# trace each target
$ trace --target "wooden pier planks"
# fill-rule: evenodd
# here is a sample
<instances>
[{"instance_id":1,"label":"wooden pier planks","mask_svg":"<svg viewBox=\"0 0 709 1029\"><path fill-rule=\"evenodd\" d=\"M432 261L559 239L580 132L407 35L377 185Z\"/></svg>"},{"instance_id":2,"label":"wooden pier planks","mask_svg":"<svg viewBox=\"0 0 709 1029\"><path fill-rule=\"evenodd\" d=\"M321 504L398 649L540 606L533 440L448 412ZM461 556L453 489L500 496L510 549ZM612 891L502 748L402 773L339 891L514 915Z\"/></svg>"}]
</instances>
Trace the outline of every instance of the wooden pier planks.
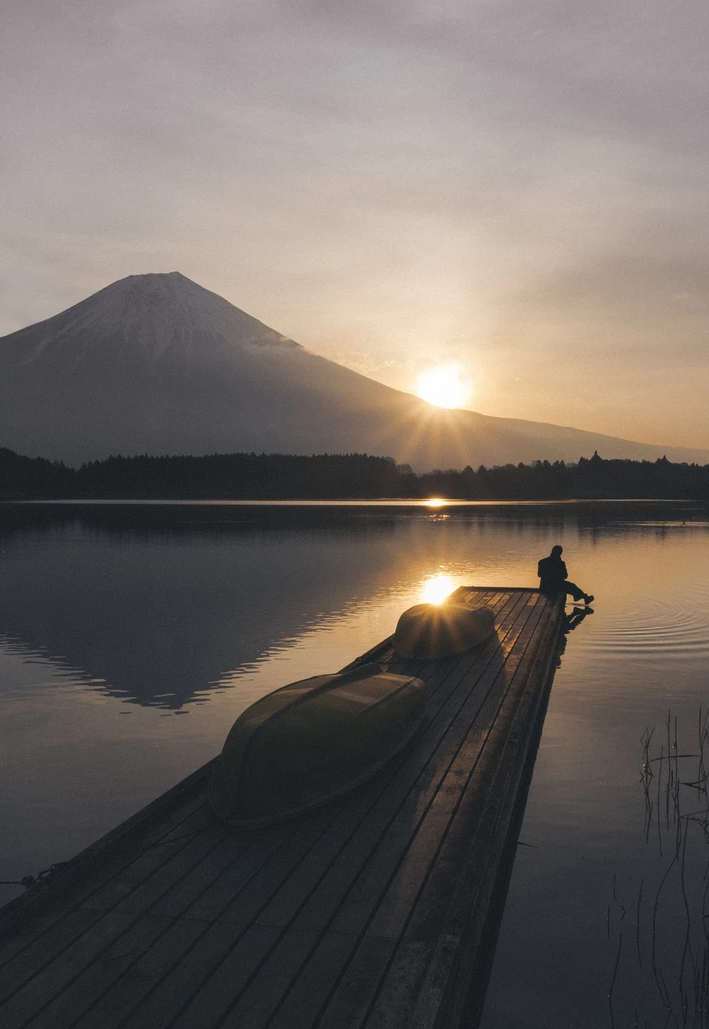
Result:
<instances>
[{"instance_id":1,"label":"wooden pier planks","mask_svg":"<svg viewBox=\"0 0 709 1029\"><path fill-rule=\"evenodd\" d=\"M527 783L559 645L563 607L532 589L462 588L455 599L489 603L496 611L496 635L481 648L444 661L400 661L387 640L358 660L377 660L392 671L419 675L426 681L429 697L427 722L414 743L353 794L294 822L258 831L232 833L214 820L205 802L208 765L73 861L61 877L0 909L0 1023L6 1029L218 1029L287 1029L401 1029L452 1029L469 1021L479 1005Z\"/></svg>"}]
</instances>

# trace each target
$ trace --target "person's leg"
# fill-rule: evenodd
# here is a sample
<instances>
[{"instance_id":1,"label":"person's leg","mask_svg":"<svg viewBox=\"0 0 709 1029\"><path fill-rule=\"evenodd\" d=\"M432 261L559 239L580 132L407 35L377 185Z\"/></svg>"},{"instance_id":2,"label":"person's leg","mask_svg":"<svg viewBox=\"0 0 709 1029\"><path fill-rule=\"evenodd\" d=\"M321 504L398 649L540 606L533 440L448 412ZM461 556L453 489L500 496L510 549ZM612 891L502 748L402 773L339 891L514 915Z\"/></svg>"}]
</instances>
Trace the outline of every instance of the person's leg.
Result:
<instances>
[{"instance_id":1,"label":"person's leg","mask_svg":"<svg viewBox=\"0 0 709 1029\"><path fill-rule=\"evenodd\" d=\"M585 599L586 595L577 585L567 580L563 584L567 594L571 595L574 601Z\"/></svg>"}]
</instances>

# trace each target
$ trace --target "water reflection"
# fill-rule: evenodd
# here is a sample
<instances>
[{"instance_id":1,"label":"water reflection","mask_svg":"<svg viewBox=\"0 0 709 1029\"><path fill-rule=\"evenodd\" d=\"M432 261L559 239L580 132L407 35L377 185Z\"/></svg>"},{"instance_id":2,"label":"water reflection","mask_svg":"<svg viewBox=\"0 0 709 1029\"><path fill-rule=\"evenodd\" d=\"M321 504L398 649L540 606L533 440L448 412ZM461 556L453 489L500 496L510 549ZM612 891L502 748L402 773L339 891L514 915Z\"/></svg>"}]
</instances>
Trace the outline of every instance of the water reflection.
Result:
<instances>
[{"instance_id":1,"label":"water reflection","mask_svg":"<svg viewBox=\"0 0 709 1029\"><path fill-rule=\"evenodd\" d=\"M271 530L269 524L209 523L193 528L161 522L157 533L148 527L72 519L25 531L18 546L6 540L2 563L4 586L0 600L0 632L25 649L43 654L65 668L80 668L91 681L100 680L107 693L145 705L176 708L192 702L236 668L248 666L277 643L319 623L326 613L342 609L363 590L399 570L388 558L386 574L380 569L391 528L386 519L375 528L369 521L335 526L319 533L311 526L305 539L297 518L289 531L282 524ZM317 560L313 561L313 536L317 532ZM369 545L370 536L376 535L376 546ZM332 574L335 562L340 574Z\"/></svg>"},{"instance_id":2,"label":"water reflection","mask_svg":"<svg viewBox=\"0 0 709 1029\"><path fill-rule=\"evenodd\" d=\"M233 685L240 672L248 673L253 663L288 647L290 641L334 615L343 617L364 600L377 603L398 592L404 600L437 602L463 583L535 585L536 542L551 522L557 535L566 523L574 536L580 531L575 512L571 508L455 506L455 518L433 522L425 506L334 505L144 504L6 505L0 514L4 589L0 594L0 632L19 648L45 656L107 694L145 706L176 710L205 701L213 688ZM335 659L337 668L377 641L368 636Z\"/></svg>"},{"instance_id":3,"label":"water reflection","mask_svg":"<svg viewBox=\"0 0 709 1029\"><path fill-rule=\"evenodd\" d=\"M0 780L3 785L0 879L20 878L71 855L218 752L235 717L256 697L289 681L340 668L392 631L403 608L445 596L460 585L537 586L536 561L560 541L573 573L596 597L593 616L569 608L568 646L554 684L522 835L511 889L485 1016L485 1028L595 1029L608 1023L607 992L614 966L621 906L611 907L611 940L606 933L611 890L629 912L643 876L648 883L659 867L645 848L643 804L638 802L638 741L646 726L663 725L669 707L688 725L706 696L709 643L709 533L705 513L686 504L446 505L443 511L421 505L131 505L8 506L0 509ZM624 982L618 979L614 988L620 1011Z\"/></svg>"}]
</instances>

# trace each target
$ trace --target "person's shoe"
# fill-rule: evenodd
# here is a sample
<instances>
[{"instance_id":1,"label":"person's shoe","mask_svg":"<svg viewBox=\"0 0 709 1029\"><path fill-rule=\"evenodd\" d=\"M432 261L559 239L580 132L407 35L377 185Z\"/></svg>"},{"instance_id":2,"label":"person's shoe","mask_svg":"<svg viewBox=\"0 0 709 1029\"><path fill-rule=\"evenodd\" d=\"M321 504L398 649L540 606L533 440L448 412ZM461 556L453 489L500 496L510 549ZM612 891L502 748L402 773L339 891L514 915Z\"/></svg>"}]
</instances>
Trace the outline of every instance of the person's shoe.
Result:
<instances>
[{"instance_id":1,"label":"person's shoe","mask_svg":"<svg viewBox=\"0 0 709 1029\"><path fill-rule=\"evenodd\" d=\"M591 595L585 594L583 599L585 604L588 605L594 600L594 595Z\"/></svg>"}]
</instances>

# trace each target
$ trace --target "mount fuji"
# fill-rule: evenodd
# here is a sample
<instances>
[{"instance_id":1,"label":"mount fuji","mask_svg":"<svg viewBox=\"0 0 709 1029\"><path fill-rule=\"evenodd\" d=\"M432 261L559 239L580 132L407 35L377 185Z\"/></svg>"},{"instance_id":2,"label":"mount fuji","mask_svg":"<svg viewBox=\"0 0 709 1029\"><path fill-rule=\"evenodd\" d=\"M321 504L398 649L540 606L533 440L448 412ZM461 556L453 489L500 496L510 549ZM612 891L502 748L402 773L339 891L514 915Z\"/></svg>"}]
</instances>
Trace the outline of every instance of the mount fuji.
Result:
<instances>
[{"instance_id":1,"label":"mount fuji","mask_svg":"<svg viewBox=\"0 0 709 1029\"><path fill-rule=\"evenodd\" d=\"M471 411L436 409L421 399L386 386L305 349L179 273L127 276L59 314L0 339L0 445L24 454L78 463L115 454L199 454L236 452L329 453L361 452L389 456L418 470L525 462L539 459L575 461L598 450L604 458L656 459L664 454L671 460L709 463L709 451L645 444L551 424L485 416Z\"/></svg>"}]
</instances>

